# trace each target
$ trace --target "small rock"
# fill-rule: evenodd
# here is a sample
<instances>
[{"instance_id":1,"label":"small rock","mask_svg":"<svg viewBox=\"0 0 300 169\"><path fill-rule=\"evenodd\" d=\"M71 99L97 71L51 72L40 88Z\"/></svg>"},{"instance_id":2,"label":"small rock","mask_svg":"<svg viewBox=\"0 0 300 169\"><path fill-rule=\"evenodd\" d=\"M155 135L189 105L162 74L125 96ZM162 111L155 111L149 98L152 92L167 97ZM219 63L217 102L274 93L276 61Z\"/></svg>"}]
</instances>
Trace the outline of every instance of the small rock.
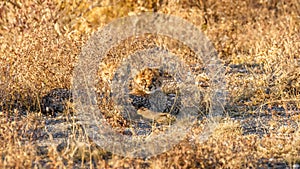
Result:
<instances>
[{"instance_id":1,"label":"small rock","mask_svg":"<svg viewBox=\"0 0 300 169\"><path fill-rule=\"evenodd\" d=\"M300 164L294 164L293 167L293 169L300 169Z\"/></svg>"},{"instance_id":2,"label":"small rock","mask_svg":"<svg viewBox=\"0 0 300 169\"><path fill-rule=\"evenodd\" d=\"M70 90L66 89L59 88L51 91L46 95L43 97L40 103L41 111L43 114L55 116L58 114L56 113L62 113L66 108L66 103L67 101L71 101L72 103L71 97L72 94Z\"/></svg>"}]
</instances>

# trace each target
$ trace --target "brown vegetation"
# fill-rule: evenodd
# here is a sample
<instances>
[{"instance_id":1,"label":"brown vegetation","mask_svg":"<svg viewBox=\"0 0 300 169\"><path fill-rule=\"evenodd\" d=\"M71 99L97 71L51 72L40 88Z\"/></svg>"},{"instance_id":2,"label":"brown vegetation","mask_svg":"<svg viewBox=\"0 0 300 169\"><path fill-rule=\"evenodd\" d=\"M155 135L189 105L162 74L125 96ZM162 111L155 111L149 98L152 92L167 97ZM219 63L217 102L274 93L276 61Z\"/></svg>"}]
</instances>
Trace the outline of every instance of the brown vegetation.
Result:
<instances>
[{"instance_id":1,"label":"brown vegetation","mask_svg":"<svg viewBox=\"0 0 300 169\"><path fill-rule=\"evenodd\" d=\"M300 44L300 4L298 0L281 1L277 0L254 1L250 0L243 1L193 0L175 1L155 0L147 1L131 0L109 1L69 0L62 2L57 0L51 1L8 0L0 2L0 108L17 99L24 106L31 107L34 102L37 106L41 97L54 88L70 88L73 69L81 49L91 34L114 19L147 11L157 12L179 16L194 24L207 35L217 50L226 67L226 78L228 94L228 102L225 107L228 117L223 119L209 138L203 142L199 142L199 134L205 129L202 121L194 125L193 129L186 139L166 153L147 159L138 159L124 158L104 151L92 143L87 146L77 143L69 143L64 150L58 151L56 147L48 147L47 153L41 153L32 140L38 137L34 131L41 130L45 125L45 117L40 114L38 109L34 109L26 115L20 116L17 109L0 109L0 168L23 168L48 166L53 169L62 166L67 168L78 167L119 168L256 168L260 166L265 167L269 163L283 167L285 163L290 166L300 163Z\"/></svg>"}]
</instances>

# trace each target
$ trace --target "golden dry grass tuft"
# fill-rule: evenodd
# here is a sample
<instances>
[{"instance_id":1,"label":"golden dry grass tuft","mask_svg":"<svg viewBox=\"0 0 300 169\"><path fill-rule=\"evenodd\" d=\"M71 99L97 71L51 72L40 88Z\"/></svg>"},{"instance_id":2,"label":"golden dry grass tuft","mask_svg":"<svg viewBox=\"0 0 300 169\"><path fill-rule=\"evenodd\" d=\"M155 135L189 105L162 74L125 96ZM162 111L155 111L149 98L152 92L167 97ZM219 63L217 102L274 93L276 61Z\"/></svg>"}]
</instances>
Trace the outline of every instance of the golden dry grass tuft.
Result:
<instances>
[{"instance_id":1,"label":"golden dry grass tuft","mask_svg":"<svg viewBox=\"0 0 300 169\"><path fill-rule=\"evenodd\" d=\"M0 1L0 168L30 168L34 166L41 168L46 166L50 168L94 167L99 168L249 168L266 167L268 163L277 164L284 168L284 162L291 166L300 163L300 131L299 127L300 117L300 8L298 0L278 1L280 0L260 1L198 0L170 1L158 0L142 1L138 0L100 1L80 0L54 1L36 1L22 0L16 1ZM70 88L72 73L82 46L93 33L114 19L125 16L137 14L146 11L151 11L175 15L183 18L194 24L208 36L223 60L226 68L226 79L229 96L228 103L225 107L228 115L236 116L223 119L209 138L203 142L199 142L199 135L204 129L201 124L196 124L187 138L167 152L148 159L132 159L119 156L106 152L92 143L86 145L75 139L70 142L59 152L56 147L48 147L47 153L41 153L36 144L32 141L37 137L35 132L45 127L45 117L40 114L38 108L25 115L20 115L17 109L5 109L5 105L14 105L17 98L19 103L28 107L37 106L40 98L54 88ZM250 129L254 128L254 132L248 130L245 123L250 124Z\"/></svg>"}]
</instances>

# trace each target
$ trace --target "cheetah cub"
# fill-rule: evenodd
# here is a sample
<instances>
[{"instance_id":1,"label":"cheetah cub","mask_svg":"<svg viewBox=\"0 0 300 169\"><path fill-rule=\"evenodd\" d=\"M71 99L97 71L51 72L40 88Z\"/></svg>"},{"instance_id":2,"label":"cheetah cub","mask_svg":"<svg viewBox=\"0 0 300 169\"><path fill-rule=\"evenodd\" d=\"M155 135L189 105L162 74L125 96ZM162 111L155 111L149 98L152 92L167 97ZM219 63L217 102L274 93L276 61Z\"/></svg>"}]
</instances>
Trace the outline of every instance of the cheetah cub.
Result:
<instances>
[{"instance_id":1,"label":"cheetah cub","mask_svg":"<svg viewBox=\"0 0 300 169\"><path fill-rule=\"evenodd\" d=\"M130 80L129 87L131 98L132 103L137 109L137 113L147 119L152 120L158 123L165 124L169 124L175 122L175 117L169 113L173 112L177 112L175 107L179 105L174 97L179 97L175 95L179 93L177 93L177 86L171 75L161 69L157 68L149 68L149 67L142 70ZM166 98L166 103L161 102L163 106L165 106L164 111L158 112L151 110L151 104L149 99L150 95L155 93L156 91L163 93Z\"/></svg>"},{"instance_id":2,"label":"cheetah cub","mask_svg":"<svg viewBox=\"0 0 300 169\"><path fill-rule=\"evenodd\" d=\"M172 78L169 74L165 72L161 69L157 68L145 68L136 75L132 80L129 86L130 94L139 96L143 96L151 94L159 90L163 90L162 88L165 81L172 80Z\"/></svg>"}]
</instances>

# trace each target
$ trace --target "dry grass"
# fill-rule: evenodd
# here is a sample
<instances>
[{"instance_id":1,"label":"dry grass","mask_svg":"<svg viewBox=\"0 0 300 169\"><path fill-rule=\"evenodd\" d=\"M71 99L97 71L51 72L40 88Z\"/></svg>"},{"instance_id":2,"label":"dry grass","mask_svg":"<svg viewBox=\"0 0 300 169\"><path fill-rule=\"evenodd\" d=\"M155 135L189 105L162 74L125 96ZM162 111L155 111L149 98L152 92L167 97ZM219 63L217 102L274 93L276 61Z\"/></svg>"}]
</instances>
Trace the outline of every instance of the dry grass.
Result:
<instances>
[{"instance_id":1,"label":"dry grass","mask_svg":"<svg viewBox=\"0 0 300 169\"><path fill-rule=\"evenodd\" d=\"M31 107L33 102L35 107L40 97L55 88L69 88L73 69L82 46L92 33L96 31L113 19L146 11L152 11L179 16L193 23L209 37L226 65L226 79L229 96L228 103L226 110L229 115L236 114L240 117L246 114L254 115L250 122L256 121L259 114L271 115L271 121L259 121L265 125L263 135L243 133L243 124L235 119L225 118L221 122L212 135L206 142L198 142L199 133L203 130L202 124L196 124L187 138L168 152L148 159L135 159L125 158L105 152L93 144L86 146L75 141L70 143L63 151L59 151L54 147L49 147L48 153L41 155L32 141L36 136L34 131L44 127L43 118L38 112L31 112L21 117L16 109L8 110L0 110L0 168L28 168L34 166L49 166L49 168L95 167L102 168L252 168L257 168L265 160L284 161L291 166L300 162L300 131L299 127L300 91L300 4L297 0L280 1L276 0L264 1L219 1L215 0L203 1L186 0L182 1L160 1L156 0L144 2L137 0L103 1L46 1L10 0L0 2L0 107L10 104L16 99L24 106Z\"/></svg>"}]
</instances>

